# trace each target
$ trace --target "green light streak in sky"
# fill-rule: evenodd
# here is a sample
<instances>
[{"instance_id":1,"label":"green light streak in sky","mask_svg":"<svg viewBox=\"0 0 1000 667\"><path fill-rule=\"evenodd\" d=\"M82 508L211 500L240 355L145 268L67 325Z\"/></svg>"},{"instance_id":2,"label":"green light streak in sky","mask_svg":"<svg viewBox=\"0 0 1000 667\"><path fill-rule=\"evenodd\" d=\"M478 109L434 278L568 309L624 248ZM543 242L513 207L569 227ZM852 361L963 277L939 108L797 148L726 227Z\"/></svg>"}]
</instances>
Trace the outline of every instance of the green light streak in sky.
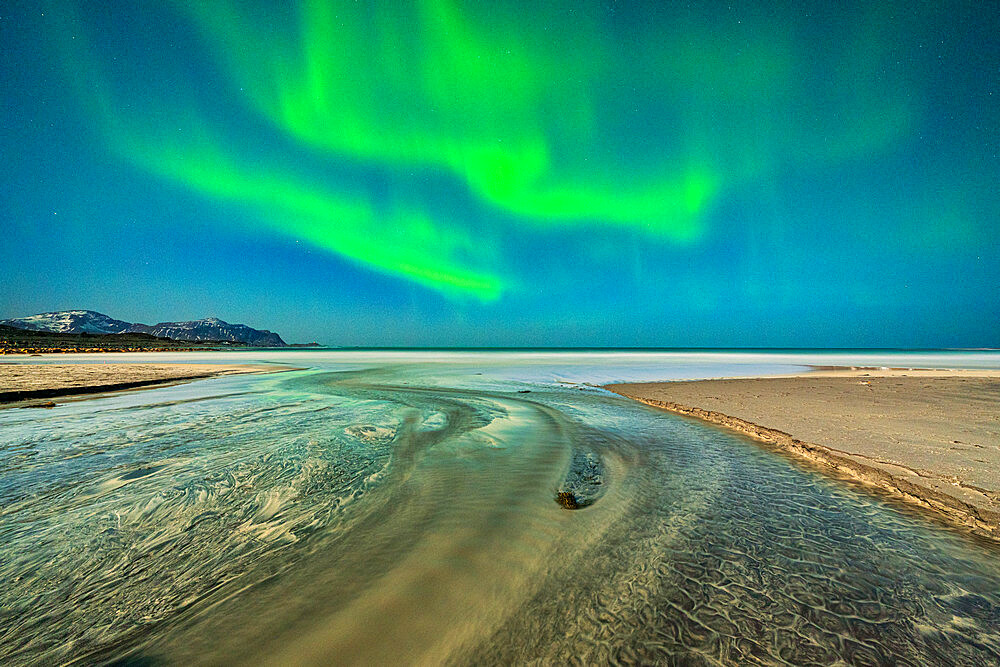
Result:
<instances>
[{"instance_id":1,"label":"green light streak in sky","mask_svg":"<svg viewBox=\"0 0 1000 667\"><path fill-rule=\"evenodd\" d=\"M231 83L228 92L279 131L249 146L244 129L224 115L198 112L197 81L176 89L107 77L97 55L89 51L73 20L62 29L70 78L114 152L147 171L209 198L250 208L270 230L454 297L492 301L520 283L505 264L517 250L503 244L523 233L573 227L582 232L576 248L586 248L593 228L637 230L658 242L695 243L707 237L706 217L724 196L749 185L766 190L783 171L853 159L890 146L911 125L910 92L902 78L885 78L877 64L887 59L892 40L859 24L853 44L833 46L838 66L826 99L795 82L823 80L827 73L803 70L802 44L767 12L738 23L700 16L697 10L656 13L616 28L602 5L507 7L439 0L354 4L307 0L291 12L221 0L212 3L176 2ZM362 166L353 186L299 175L299 156L322 160L342 171ZM472 197L455 203L451 191L422 186L425 182L457 182ZM480 238L474 238L469 216L476 216ZM187 131L173 135L163 128L179 125Z\"/></svg>"},{"instance_id":2,"label":"green light streak in sky","mask_svg":"<svg viewBox=\"0 0 1000 667\"><path fill-rule=\"evenodd\" d=\"M494 206L520 216L525 224L584 222L630 225L677 240L692 240L699 232L699 217L719 186L718 177L704 166L661 165L658 176L603 174L600 164L555 155L549 134L562 133L578 148L590 145L594 137L592 87L604 71L597 28L582 19L577 26L587 43L587 59L569 62L558 41L525 29L491 30L473 24L450 0L424 0L407 12L398 3L376 4L363 10L312 0L304 4L298 40L271 39L268 31L231 7L220 14L216 5L191 4L199 24L256 106L279 127L306 144L341 155L403 168L426 167L445 169L462 179L473 193ZM555 116L559 129L550 127Z\"/></svg>"},{"instance_id":3,"label":"green light streak in sky","mask_svg":"<svg viewBox=\"0 0 1000 667\"><path fill-rule=\"evenodd\" d=\"M148 170L184 184L193 190L217 199L253 208L278 231L321 248L331 250L377 270L407 278L417 283L455 296L470 295L484 301L496 300L504 287L499 277L467 270L448 258L450 249L470 246L471 242L459 232L434 225L429 218L414 210L400 210L380 217L365 202L342 198L298 182L282 174L269 174L258 166L251 169L235 164L219 151L202 141L197 153L185 154L166 149L152 150L132 144L130 154L151 156L142 166ZM435 247L438 253L428 252Z\"/></svg>"},{"instance_id":4,"label":"green light streak in sky","mask_svg":"<svg viewBox=\"0 0 1000 667\"><path fill-rule=\"evenodd\" d=\"M160 114L137 101L123 105L97 64L84 31L65 19L60 27L68 77L85 107L92 114L112 151L150 173L181 184L191 190L220 201L234 203L257 212L260 221L285 236L337 254L380 272L401 277L455 298L469 297L485 302L496 300L510 284L493 273L469 269L456 256L481 256L475 241L459 227L435 223L413 203L404 203L386 212L378 211L363 197L343 195L303 182L291 174L236 160L226 153L198 115L189 111L171 110L168 123L163 123ZM180 124L185 132L172 136L170 130ZM134 109L129 115L120 111L127 107Z\"/></svg>"}]
</instances>

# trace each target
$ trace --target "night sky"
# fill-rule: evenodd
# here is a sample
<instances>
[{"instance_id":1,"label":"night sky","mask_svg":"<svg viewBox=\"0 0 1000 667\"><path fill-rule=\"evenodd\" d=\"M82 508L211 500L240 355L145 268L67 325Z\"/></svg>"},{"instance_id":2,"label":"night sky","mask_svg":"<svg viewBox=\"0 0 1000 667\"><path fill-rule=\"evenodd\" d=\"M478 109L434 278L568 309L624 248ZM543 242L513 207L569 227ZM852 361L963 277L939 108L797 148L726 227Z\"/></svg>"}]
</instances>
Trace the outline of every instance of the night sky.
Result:
<instances>
[{"instance_id":1,"label":"night sky","mask_svg":"<svg viewBox=\"0 0 1000 667\"><path fill-rule=\"evenodd\" d=\"M0 318L84 307L130 321L152 322L213 316L279 331L288 340L345 345L940 347L1000 346L1000 10L995 2L598 3L314 2L7 2L0 4L0 286Z\"/></svg>"}]
</instances>

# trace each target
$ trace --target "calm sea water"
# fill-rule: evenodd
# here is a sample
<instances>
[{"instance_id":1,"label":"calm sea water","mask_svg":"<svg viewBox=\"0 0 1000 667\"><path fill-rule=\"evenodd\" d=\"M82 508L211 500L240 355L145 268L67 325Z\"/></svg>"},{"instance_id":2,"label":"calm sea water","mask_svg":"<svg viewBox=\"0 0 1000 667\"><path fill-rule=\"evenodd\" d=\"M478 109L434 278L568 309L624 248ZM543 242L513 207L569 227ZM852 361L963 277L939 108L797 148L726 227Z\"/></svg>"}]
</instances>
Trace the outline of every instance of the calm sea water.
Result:
<instances>
[{"instance_id":1,"label":"calm sea water","mask_svg":"<svg viewBox=\"0 0 1000 667\"><path fill-rule=\"evenodd\" d=\"M9 665L130 661L142 664L250 662L275 664L524 663L992 664L1000 661L1000 549L939 528L919 514L815 473L727 431L635 404L591 385L615 381L791 373L812 364L1000 369L1000 354L987 352L763 352L297 351L139 355L124 360L292 363L308 370L265 376L236 376L58 405L54 410L0 410L0 660ZM585 507L571 512L555 503L557 491L572 491ZM106 360L85 355L30 359L36 363Z\"/></svg>"}]
</instances>

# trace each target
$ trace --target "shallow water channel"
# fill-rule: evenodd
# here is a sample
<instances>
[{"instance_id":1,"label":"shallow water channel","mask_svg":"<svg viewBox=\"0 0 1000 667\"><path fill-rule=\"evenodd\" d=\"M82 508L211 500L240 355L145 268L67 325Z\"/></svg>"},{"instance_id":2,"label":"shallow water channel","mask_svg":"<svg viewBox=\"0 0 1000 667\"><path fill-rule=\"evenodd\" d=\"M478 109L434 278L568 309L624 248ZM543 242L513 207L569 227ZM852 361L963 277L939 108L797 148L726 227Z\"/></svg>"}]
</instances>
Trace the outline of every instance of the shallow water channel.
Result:
<instances>
[{"instance_id":1,"label":"shallow water channel","mask_svg":"<svg viewBox=\"0 0 1000 667\"><path fill-rule=\"evenodd\" d=\"M58 405L52 410L0 410L0 656L6 664L132 661L133 665L241 662L281 664L487 663L878 664L987 664L1000 662L1000 550L948 530L888 500L820 475L731 432L634 403L590 386L461 362L396 361L378 364L308 364L312 370L266 376L236 376ZM572 492L582 508L567 511L554 501L558 491Z\"/></svg>"}]
</instances>

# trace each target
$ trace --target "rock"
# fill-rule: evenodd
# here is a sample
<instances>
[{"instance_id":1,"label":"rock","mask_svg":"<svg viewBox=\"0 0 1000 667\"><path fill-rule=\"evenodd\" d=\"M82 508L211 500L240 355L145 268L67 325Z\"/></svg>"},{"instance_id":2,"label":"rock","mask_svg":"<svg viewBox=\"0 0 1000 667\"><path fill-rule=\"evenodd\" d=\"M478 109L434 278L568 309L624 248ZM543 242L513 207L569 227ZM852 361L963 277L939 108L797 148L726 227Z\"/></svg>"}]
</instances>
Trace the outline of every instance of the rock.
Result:
<instances>
[{"instance_id":1,"label":"rock","mask_svg":"<svg viewBox=\"0 0 1000 667\"><path fill-rule=\"evenodd\" d=\"M575 495L570 492L558 492L555 499L558 504L565 509L574 510L579 508Z\"/></svg>"},{"instance_id":2,"label":"rock","mask_svg":"<svg viewBox=\"0 0 1000 667\"><path fill-rule=\"evenodd\" d=\"M40 403L33 403L28 405L20 406L23 408L46 408L48 409L56 407L56 403L52 401Z\"/></svg>"}]
</instances>

